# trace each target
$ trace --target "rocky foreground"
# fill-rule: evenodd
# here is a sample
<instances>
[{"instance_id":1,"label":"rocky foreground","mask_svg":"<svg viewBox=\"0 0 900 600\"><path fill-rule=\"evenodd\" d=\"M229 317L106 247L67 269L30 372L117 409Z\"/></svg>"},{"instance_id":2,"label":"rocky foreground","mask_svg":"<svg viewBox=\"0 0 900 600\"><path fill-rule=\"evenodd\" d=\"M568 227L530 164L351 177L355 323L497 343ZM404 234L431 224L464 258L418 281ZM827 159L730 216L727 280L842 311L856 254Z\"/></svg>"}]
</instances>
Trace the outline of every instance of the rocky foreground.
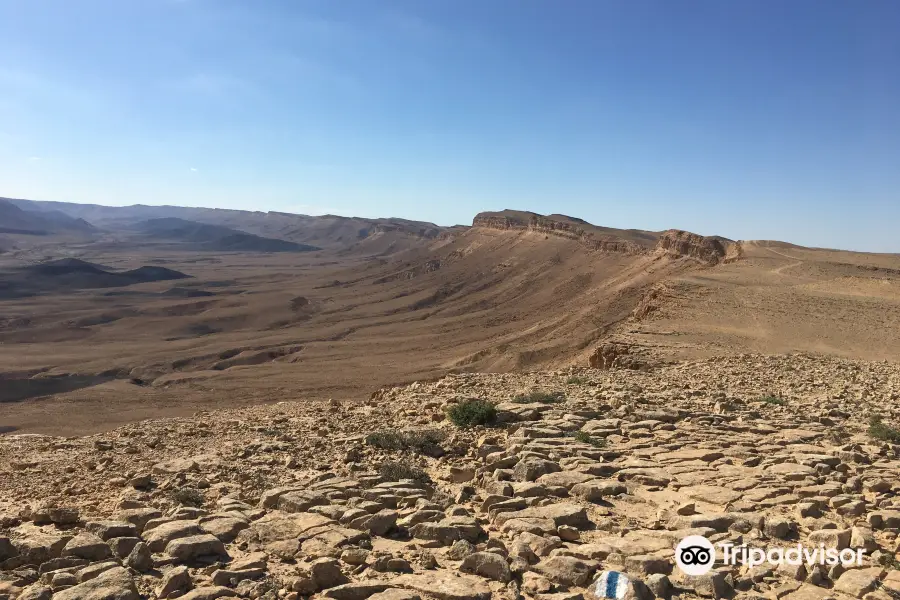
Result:
<instances>
[{"instance_id":1,"label":"rocky foreground","mask_svg":"<svg viewBox=\"0 0 900 600\"><path fill-rule=\"evenodd\" d=\"M466 374L379 392L365 403L316 403L301 401L138 423L105 434L79 438L15 435L0 437L0 599L123 600L142 598L225 598L372 600L532 598L561 600L596 597L591 584L604 570L626 572L633 582L627 593L635 598L724 597L806 600L857 598L888 600L900 597L900 438L900 366L804 356L740 356L638 371L621 369L518 374ZM852 568L719 565L706 576L685 577L674 563L674 545L688 534L762 548L807 545L865 549L864 565ZM496 424L459 429L446 414L473 397L497 404Z\"/></svg>"}]
</instances>

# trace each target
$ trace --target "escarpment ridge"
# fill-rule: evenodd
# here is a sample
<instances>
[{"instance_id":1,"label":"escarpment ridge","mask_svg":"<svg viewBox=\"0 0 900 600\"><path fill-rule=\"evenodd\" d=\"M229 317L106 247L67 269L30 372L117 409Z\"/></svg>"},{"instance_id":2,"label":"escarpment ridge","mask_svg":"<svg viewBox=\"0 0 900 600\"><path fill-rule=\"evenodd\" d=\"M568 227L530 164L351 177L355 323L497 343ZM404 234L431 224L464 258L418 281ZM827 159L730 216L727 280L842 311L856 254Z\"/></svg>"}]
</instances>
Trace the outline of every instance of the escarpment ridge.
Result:
<instances>
[{"instance_id":1,"label":"escarpment ridge","mask_svg":"<svg viewBox=\"0 0 900 600\"><path fill-rule=\"evenodd\" d=\"M736 243L731 240L718 236L703 236L682 230L674 229L658 232L633 229L619 229L596 226L579 219L562 215L545 216L523 211L504 210L499 212L481 212L473 220L473 227L477 227L501 230L520 230L575 240L591 250L635 255L648 254L660 254L693 258L706 263L715 264L724 259L729 252L729 247Z\"/></svg>"}]
</instances>

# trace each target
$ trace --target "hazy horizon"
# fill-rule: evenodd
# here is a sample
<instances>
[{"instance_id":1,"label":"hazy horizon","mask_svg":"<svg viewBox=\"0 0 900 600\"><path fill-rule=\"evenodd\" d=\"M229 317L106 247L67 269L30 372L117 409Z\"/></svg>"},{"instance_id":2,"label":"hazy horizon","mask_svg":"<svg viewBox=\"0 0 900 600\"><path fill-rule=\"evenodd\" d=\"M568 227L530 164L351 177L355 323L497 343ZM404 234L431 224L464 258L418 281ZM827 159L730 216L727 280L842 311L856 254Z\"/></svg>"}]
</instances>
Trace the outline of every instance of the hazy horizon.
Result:
<instances>
[{"instance_id":1,"label":"hazy horizon","mask_svg":"<svg viewBox=\"0 0 900 600\"><path fill-rule=\"evenodd\" d=\"M736 239L775 239L808 246L900 253L893 226L900 217L900 113L900 34L900 5L884 0L855 4L801 0L788 4L767 0L611 3L574 1L563 6L539 1L457 2L271 2L259 5L232 0L34 1L0 0L0 30L5 46L0 62L0 194L16 198L119 206L134 204L191 206L367 217L397 217L445 225L468 224L477 212L507 208L570 215L601 226L655 230L675 228Z\"/></svg>"},{"instance_id":2,"label":"hazy horizon","mask_svg":"<svg viewBox=\"0 0 900 600\"><path fill-rule=\"evenodd\" d=\"M344 215L329 213L317 213L319 214L286 211L213 207L166 204L125 204L117 205L89 203L69 203L73 204L92 205L110 208L125 208L139 206L164 208L166 207L192 209L231 210L253 212L275 212L300 216L316 217L321 216L333 216L347 218L374 219L399 219L430 224L445 228L461 226L467 227L471 226L474 219L479 213L488 212L501 212L505 210L511 210L523 212L536 212L509 207L478 211L469 218L462 222L450 223L438 223L401 215L387 214L370 216L350 215ZM710 232L685 229L691 233L707 236L728 238L736 242L741 241L762 241L783 242L813 249L825 249L864 253L887 254L900 254L900 252L884 251L867 251L845 246L828 247L822 246L806 246L787 239L763 238L738 238L730 237L728 232ZM555 212L534 213L543 216L556 215L585 220L591 225L606 227L610 227L603 223L594 223L577 215ZM628 226L616 228L622 230L649 231L661 232L666 230L652 230L638 226ZM0 199L23 200L34 202L61 202L50 200L38 200L22 198L12 198L8 196L0 196Z\"/></svg>"}]
</instances>

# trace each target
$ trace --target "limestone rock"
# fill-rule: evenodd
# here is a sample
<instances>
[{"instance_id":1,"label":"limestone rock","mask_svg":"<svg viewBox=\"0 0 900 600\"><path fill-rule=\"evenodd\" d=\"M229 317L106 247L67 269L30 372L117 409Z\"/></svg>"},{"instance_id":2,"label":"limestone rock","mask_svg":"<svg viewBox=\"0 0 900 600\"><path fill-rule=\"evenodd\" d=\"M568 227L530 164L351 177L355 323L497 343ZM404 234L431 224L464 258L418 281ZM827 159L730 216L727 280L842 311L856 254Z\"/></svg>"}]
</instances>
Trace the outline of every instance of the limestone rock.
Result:
<instances>
[{"instance_id":1,"label":"limestone rock","mask_svg":"<svg viewBox=\"0 0 900 600\"><path fill-rule=\"evenodd\" d=\"M90 533L85 532L77 535L70 540L63 549L62 555L69 557L76 557L94 561L108 558L112 556L111 548L101 539L95 535Z\"/></svg>"},{"instance_id":2,"label":"limestone rock","mask_svg":"<svg viewBox=\"0 0 900 600\"><path fill-rule=\"evenodd\" d=\"M884 570L880 568L872 568L870 569L852 569L845 572L840 577L835 583L835 590L845 593L856 598L861 598L875 589L878 585L880 579L884 574Z\"/></svg>"},{"instance_id":3,"label":"limestone rock","mask_svg":"<svg viewBox=\"0 0 900 600\"><path fill-rule=\"evenodd\" d=\"M433 596L439 600L491 600L491 591L481 578L470 575L457 575L441 572L426 572L424 573L402 575L391 581L391 586L408 589Z\"/></svg>"},{"instance_id":4,"label":"limestone rock","mask_svg":"<svg viewBox=\"0 0 900 600\"><path fill-rule=\"evenodd\" d=\"M88 581L55 593L53 597L54 600L139 600L139 596L131 576L126 569L120 567L111 569Z\"/></svg>"},{"instance_id":5,"label":"limestone rock","mask_svg":"<svg viewBox=\"0 0 900 600\"><path fill-rule=\"evenodd\" d=\"M162 580L156 589L156 593L159 598L164 599L180 595L190 590L192 586L192 580L187 567L181 566L176 566L164 573Z\"/></svg>"},{"instance_id":6,"label":"limestone rock","mask_svg":"<svg viewBox=\"0 0 900 600\"><path fill-rule=\"evenodd\" d=\"M165 553L179 561L186 562L194 561L200 557L215 556L223 557L227 556L227 552L222 542L217 538L209 534L201 534L192 536L178 538L170 542L165 549Z\"/></svg>"},{"instance_id":7,"label":"limestone rock","mask_svg":"<svg viewBox=\"0 0 900 600\"><path fill-rule=\"evenodd\" d=\"M465 557L460 567L461 572L473 574L493 580L505 583L510 581L512 577L509 567L505 559L498 554L491 552L475 552Z\"/></svg>"},{"instance_id":8,"label":"limestone rock","mask_svg":"<svg viewBox=\"0 0 900 600\"><path fill-rule=\"evenodd\" d=\"M536 571L555 583L568 586L577 586L582 587L587 585L599 567L599 563L592 561L588 561L566 556L554 556L541 561L534 567Z\"/></svg>"}]
</instances>

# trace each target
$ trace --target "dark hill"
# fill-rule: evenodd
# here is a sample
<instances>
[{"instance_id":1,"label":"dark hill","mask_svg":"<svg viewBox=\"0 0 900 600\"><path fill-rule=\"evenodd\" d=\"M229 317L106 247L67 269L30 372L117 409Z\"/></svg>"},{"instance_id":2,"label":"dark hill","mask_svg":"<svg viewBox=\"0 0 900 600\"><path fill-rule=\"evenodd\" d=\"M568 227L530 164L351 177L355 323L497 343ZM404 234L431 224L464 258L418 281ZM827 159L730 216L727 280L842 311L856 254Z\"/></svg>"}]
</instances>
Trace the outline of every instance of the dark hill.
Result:
<instances>
[{"instance_id":1,"label":"dark hill","mask_svg":"<svg viewBox=\"0 0 900 600\"><path fill-rule=\"evenodd\" d=\"M74 218L58 210L39 211L23 209L9 199L0 198L0 233L34 235L48 235L54 233L63 233L67 232L88 233L94 232L95 228L87 222L79 218Z\"/></svg>"},{"instance_id":2,"label":"dark hill","mask_svg":"<svg viewBox=\"0 0 900 600\"><path fill-rule=\"evenodd\" d=\"M33 273L40 275L53 276L61 276L77 274L105 275L109 274L108 267L74 258L65 258L41 263L25 268Z\"/></svg>"},{"instance_id":3,"label":"dark hill","mask_svg":"<svg viewBox=\"0 0 900 600\"><path fill-rule=\"evenodd\" d=\"M145 235L161 239L178 241L189 244L196 250L215 251L269 252L299 252L319 250L319 247L272 238L268 238L222 226L203 223L172 217L146 220L134 225L134 229Z\"/></svg>"},{"instance_id":4,"label":"dark hill","mask_svg":"<svg viewBox=\"0 0 900 600\"><path fill-rule=\"evenodd\" d=\"M73 258L64 258L0 272L0 298L26 297L42 293L64 292L79 289L118 287L151 282L183 279L191 277L181 272L156 266L143 266L132 270L116 272L100 265Z\"/></svg>"},{"instance_id":5,"label":"dark hill","mask_svg":"<svg viewBox=\"0 0 900 600\"><path fill-rule=\"evenodd\" d=\"M189 276L178 271L162 267L154 266L143 266L135 269L119 273L112 273L122 280L129 280L133 283L143 283L147 282L172 280L188 278Z\"/></svg>"},{"instance_id":6,"label":"dark hill","mask_svg":"<svg viewBox=\"0 0 900 600\"><path fill-rule=\"evenodd\" d=\"M50 232L46 227L47 224L37 217L21 209L8 201L4 199L0 199L0 233L24 234L33 235L46 235Z\"/></svg>"}]
</instances>

